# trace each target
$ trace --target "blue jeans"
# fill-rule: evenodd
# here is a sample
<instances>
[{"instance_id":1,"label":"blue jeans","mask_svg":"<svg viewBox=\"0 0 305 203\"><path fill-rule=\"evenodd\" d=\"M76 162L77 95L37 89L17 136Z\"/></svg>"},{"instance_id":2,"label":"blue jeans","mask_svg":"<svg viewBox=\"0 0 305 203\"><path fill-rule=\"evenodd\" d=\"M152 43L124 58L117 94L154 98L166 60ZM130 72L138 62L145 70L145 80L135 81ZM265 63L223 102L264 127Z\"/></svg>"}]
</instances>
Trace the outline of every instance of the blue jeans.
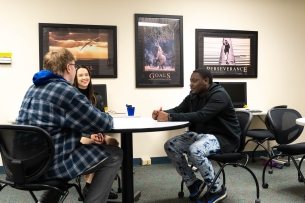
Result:
<instances>
[{"instance_id":1,"label":"blue jeans","mask_svg":"<svg viewBox=\"0 0 305 203\"><path fill-rule=\"evenodd\" d=\"M214 135L208 134L198 134L194 132L187 131L182 134L174 137L170 139L164 144L164 148L170 160L175 167L177 171L182 177L185 182L187 187L193 184L197 179L194 173L190 167L188 167L188 163L184 155L185 154L195 167L197 167L206 184L210 186L216 174L211 163L207 157L213 154L220 154L220 147L219 143L217 139ZM217 192L221 187L219 177L210 192Z\"/></svg>"}]
</instances>

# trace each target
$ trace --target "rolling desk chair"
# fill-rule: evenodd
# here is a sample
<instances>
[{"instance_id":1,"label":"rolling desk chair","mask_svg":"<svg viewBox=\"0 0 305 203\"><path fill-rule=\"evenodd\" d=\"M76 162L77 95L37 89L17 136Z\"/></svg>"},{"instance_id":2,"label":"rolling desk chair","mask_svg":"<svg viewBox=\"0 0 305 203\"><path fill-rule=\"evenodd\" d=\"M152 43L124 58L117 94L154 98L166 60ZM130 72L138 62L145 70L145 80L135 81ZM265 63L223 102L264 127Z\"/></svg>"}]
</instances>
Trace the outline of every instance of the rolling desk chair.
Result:
<instances>
[{"instance_id":1,"label":"rolling desk chair","mask_svg":"<svg viewBox=\"0 0 305 203\"><path fill-rule=\"evenodd\" d=\"M36 126L20 125L0 125L0 149L4 170L7 178L0 180L0 191L7 186L20 190L29 191L35 203L39 202L33 191L38 191L50 189L55 190L61 194L60 203L64 202L69 193L69 189L73 187L77 190L79 197L78 201L84 201L84 198L82 194L79 180L80 176L79 175L76 179L77 184L68 182L70 180L62 179L42 179L40 178L47 170L53 160L54 154L54 144L50 135L44 130ZM91 173L101 166L99 165L104 163L101 161L100 163L89 169L84 173ZM119 183L119 189L121 189L120 182ZM111 201L115 203L119 201Z\"/></svg>"},{"instance_id":2,"label":"rolling desk chair","mask_svg":"<svg viewBox=\"0 0 305 203\"><path fill-rule=\"evenodd\" d=\"M75 187L82 201L84 201L84 199L80 189L77 184L69 183L69 180L59 179L42 179L40 178L47 170L53 160L54 154L54 145L50 135L44 130L36 126L14 125L0 125L0 146L1 154L4 170L6 175L6 179L0 179L0 191L8 185L15 189L29 191L29 192L36 203L39 202L33 191L37 191L50 189L59 192L61 195L59 202L62 203L68 195L70 187Z\"/></svg>"},{"instance_id":3,"label":"rolling desk chair","mask_svg":"<svg viewBox=\"0 0 305 203\"><path fill-rule=\"evenodd\" d=\"M297 140L302 133L304 126L296 124L296 119L301 118L301 114L297 111L293 109L283 108L273 109L269 110L267 116L273 128L275 139L278 145L271 148L278 150L282 154L275 155L270 158L265 166L263 170L262 183L263 188L268 188L268 184L265 180L265 171L268 164L275 158L279 156L287 156L291 159L297 170L298 174L298 181L305 183L305 179L300 169L301 168L301 164L304 158L305 150L305 142L293 144L292 143ZM295 155L301 155L302 157L299 166L296 162Z\"/></svg>"},{"instance_id":4,"label":"rolling desk chair","mask_svg":"<svg viewBox=\"0 0 305 203\"><path fill-rule=\"evenodd\" d=\"M269 149L269 142L268 145L268 149L262 144L266 141L268 142L274 140L275 140L275 138L273 132L272 126L271 126L267 116L266 115L264 122L267 128L268 129L254 129L248 130L247 135L247 137L251 137L249 138L251 139L247 140L246 145L251 141L256 143L256 146L252 152L252 162L255 162L255 158L254 154L258 147L260 146L266 151L268 156L267 161L272 155L273 157L274 153L273 151ZM287 105L278 105L280 106L275 106L272 108L270 109L281 108L287 108ZM289 166L289 160L287 163L278 161L279 164L283 164L287 166ZM272 170L270 169L269 173L272 173Z\"/></svg>"},{"instance_id":5,"label":"rolling desk chair","mask_svg":"<svg viewBox=\"0 0 305 203\"><path fill-rule=\"evenodd\" d=\"M223 180L222 180L224 187L226 183L226 178L224 168L229 165L243 168L249 172L252 176L254 180L256 188L256 196L255 203L260 203L259 194L259 186L258 181L255 175L250 168L247 167L248 160L249 158L247 154L243 153L244 147L245 149L246 138L246 134L250 125L252 121L253 116L251 112L245 111L236 111L236 113L241 129L242 132L240 142L240 146L237 152L218 154L216 154L208 156L208 159L212 161L216 161L220 167L211 185L207 190L207 192L209 192L215 183L217 179L220 175L222 173ZM181 199L184 196L183 191L179 191L178 195ZM244 163L239 163L239 161L243 160L245 158Z\"/></svg>"}]
</instances>

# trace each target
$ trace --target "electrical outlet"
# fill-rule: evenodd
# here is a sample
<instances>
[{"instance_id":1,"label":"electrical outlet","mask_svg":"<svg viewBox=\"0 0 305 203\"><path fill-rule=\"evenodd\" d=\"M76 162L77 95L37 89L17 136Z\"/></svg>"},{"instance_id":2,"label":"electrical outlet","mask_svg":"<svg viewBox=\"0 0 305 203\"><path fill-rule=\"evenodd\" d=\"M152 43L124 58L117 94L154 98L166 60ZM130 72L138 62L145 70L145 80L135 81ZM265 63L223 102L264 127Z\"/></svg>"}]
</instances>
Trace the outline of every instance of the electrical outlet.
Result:
<instances>
[{"instance_id":1,"label":"electrical outlet","mask_svg":"<svg viewBox=\"0 0 305 203\"><path fill-rule=\"evenodd\" d=\"M151 165L151 159L148 157L145 157L141 158L142 162L140 163L144 166L145 165Z\"/></svg>"}]
</instances>

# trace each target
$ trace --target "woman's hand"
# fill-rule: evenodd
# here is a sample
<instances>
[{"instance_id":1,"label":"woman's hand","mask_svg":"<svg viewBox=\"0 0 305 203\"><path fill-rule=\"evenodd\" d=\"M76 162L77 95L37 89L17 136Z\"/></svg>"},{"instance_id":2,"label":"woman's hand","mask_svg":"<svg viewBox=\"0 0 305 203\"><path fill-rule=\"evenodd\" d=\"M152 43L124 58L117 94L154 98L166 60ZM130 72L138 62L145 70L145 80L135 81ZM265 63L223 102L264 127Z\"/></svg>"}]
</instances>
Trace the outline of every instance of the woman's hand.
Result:
<instances>
[{"instance_id":1,"label":"woman's hand","mask_svg":"<svg viewBox=\"0 0 305 203\"><path fill-rule=\"evenodd\" d=\"M96 133L98 134L93 134L90 136L91 140L93 140L95 144L103 144L117 146L119 145L119 142L114 138L110 136L106 135L105 136L101 133Z\"/></svg>"},{"instance_id":2,"label":"woman's hand","mask_svg":"<svg viewBox=\"0 0 305 203\"><path fill-rule=\"evenodd\" d=\"M102 133L98 133L97 134L93 134L89 137L96 143L94 144L104 144L105 143L105 139Z\"/></svg>"}]
</instances>

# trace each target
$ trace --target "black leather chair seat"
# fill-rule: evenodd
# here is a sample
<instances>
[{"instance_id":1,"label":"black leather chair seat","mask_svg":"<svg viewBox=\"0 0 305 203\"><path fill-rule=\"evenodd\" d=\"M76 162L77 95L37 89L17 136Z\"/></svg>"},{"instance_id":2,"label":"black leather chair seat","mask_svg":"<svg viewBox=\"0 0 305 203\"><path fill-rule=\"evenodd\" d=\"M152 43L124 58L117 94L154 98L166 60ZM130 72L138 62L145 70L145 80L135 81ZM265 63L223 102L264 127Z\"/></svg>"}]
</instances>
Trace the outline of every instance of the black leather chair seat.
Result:
<instances>
[{"instance_id":1,"label":"black leather chair seat","mask_svg":"<svg viewBox=\"0 0 305 203\"><path fill-rule=\"evenodd\" d=\"M31 191L40 191L43 189L49 189L51 185L51 187L53 187L58 188L62 190L66 190L73 186L68 184L69 181L67 180L57 179L41 180L37 180L33 181L29 184L26 183L21 186L23 187L19 187L18 184L14 184L13 180L6 176L6 178L5 179L10 182L10 186L21 190L27 190L31 189ZM60 191L63 195L65 193L63 192L58 190L59 193ZM42 185L46 185L48 187L43 187Z\"/></svg>"},{"instance_id":2,"label":"black leather chair seat","mask_svg":"<svg viewBox=\"0 0 305 203\"><path fill-rule=\"evenodd\" d=\"M235 162L242 159L244 157L239 153L226 153L224 154L220 154L210 155L208 158L208 159L223 163L231 162Z\"/></svg>"},{"instance_id":3,"label":"black leather chair seat","mask_svg":"<svg viewBox=\"0 0 305 203\"><path fill-rule=\"evenodd\" d=\"M252 129L247 132L247 136L252 137L254 139L259 140L263 140L267 138L269 140L275 140L274 134L272 133L268 130L264 129Z\"/></svg>"},{"instance_id":4,"label":"black leather chair seat","mask_svg":"<svg viewBox=\"0 0 305 203\"><path fill-rule=\"evenodd\" d=\"M278 146L277 145L277 149L283 153L284 154L296 155L305 154L305 142L301 142L303 143L291 144L282 144Z\"/></svg>"}]
</instances>

